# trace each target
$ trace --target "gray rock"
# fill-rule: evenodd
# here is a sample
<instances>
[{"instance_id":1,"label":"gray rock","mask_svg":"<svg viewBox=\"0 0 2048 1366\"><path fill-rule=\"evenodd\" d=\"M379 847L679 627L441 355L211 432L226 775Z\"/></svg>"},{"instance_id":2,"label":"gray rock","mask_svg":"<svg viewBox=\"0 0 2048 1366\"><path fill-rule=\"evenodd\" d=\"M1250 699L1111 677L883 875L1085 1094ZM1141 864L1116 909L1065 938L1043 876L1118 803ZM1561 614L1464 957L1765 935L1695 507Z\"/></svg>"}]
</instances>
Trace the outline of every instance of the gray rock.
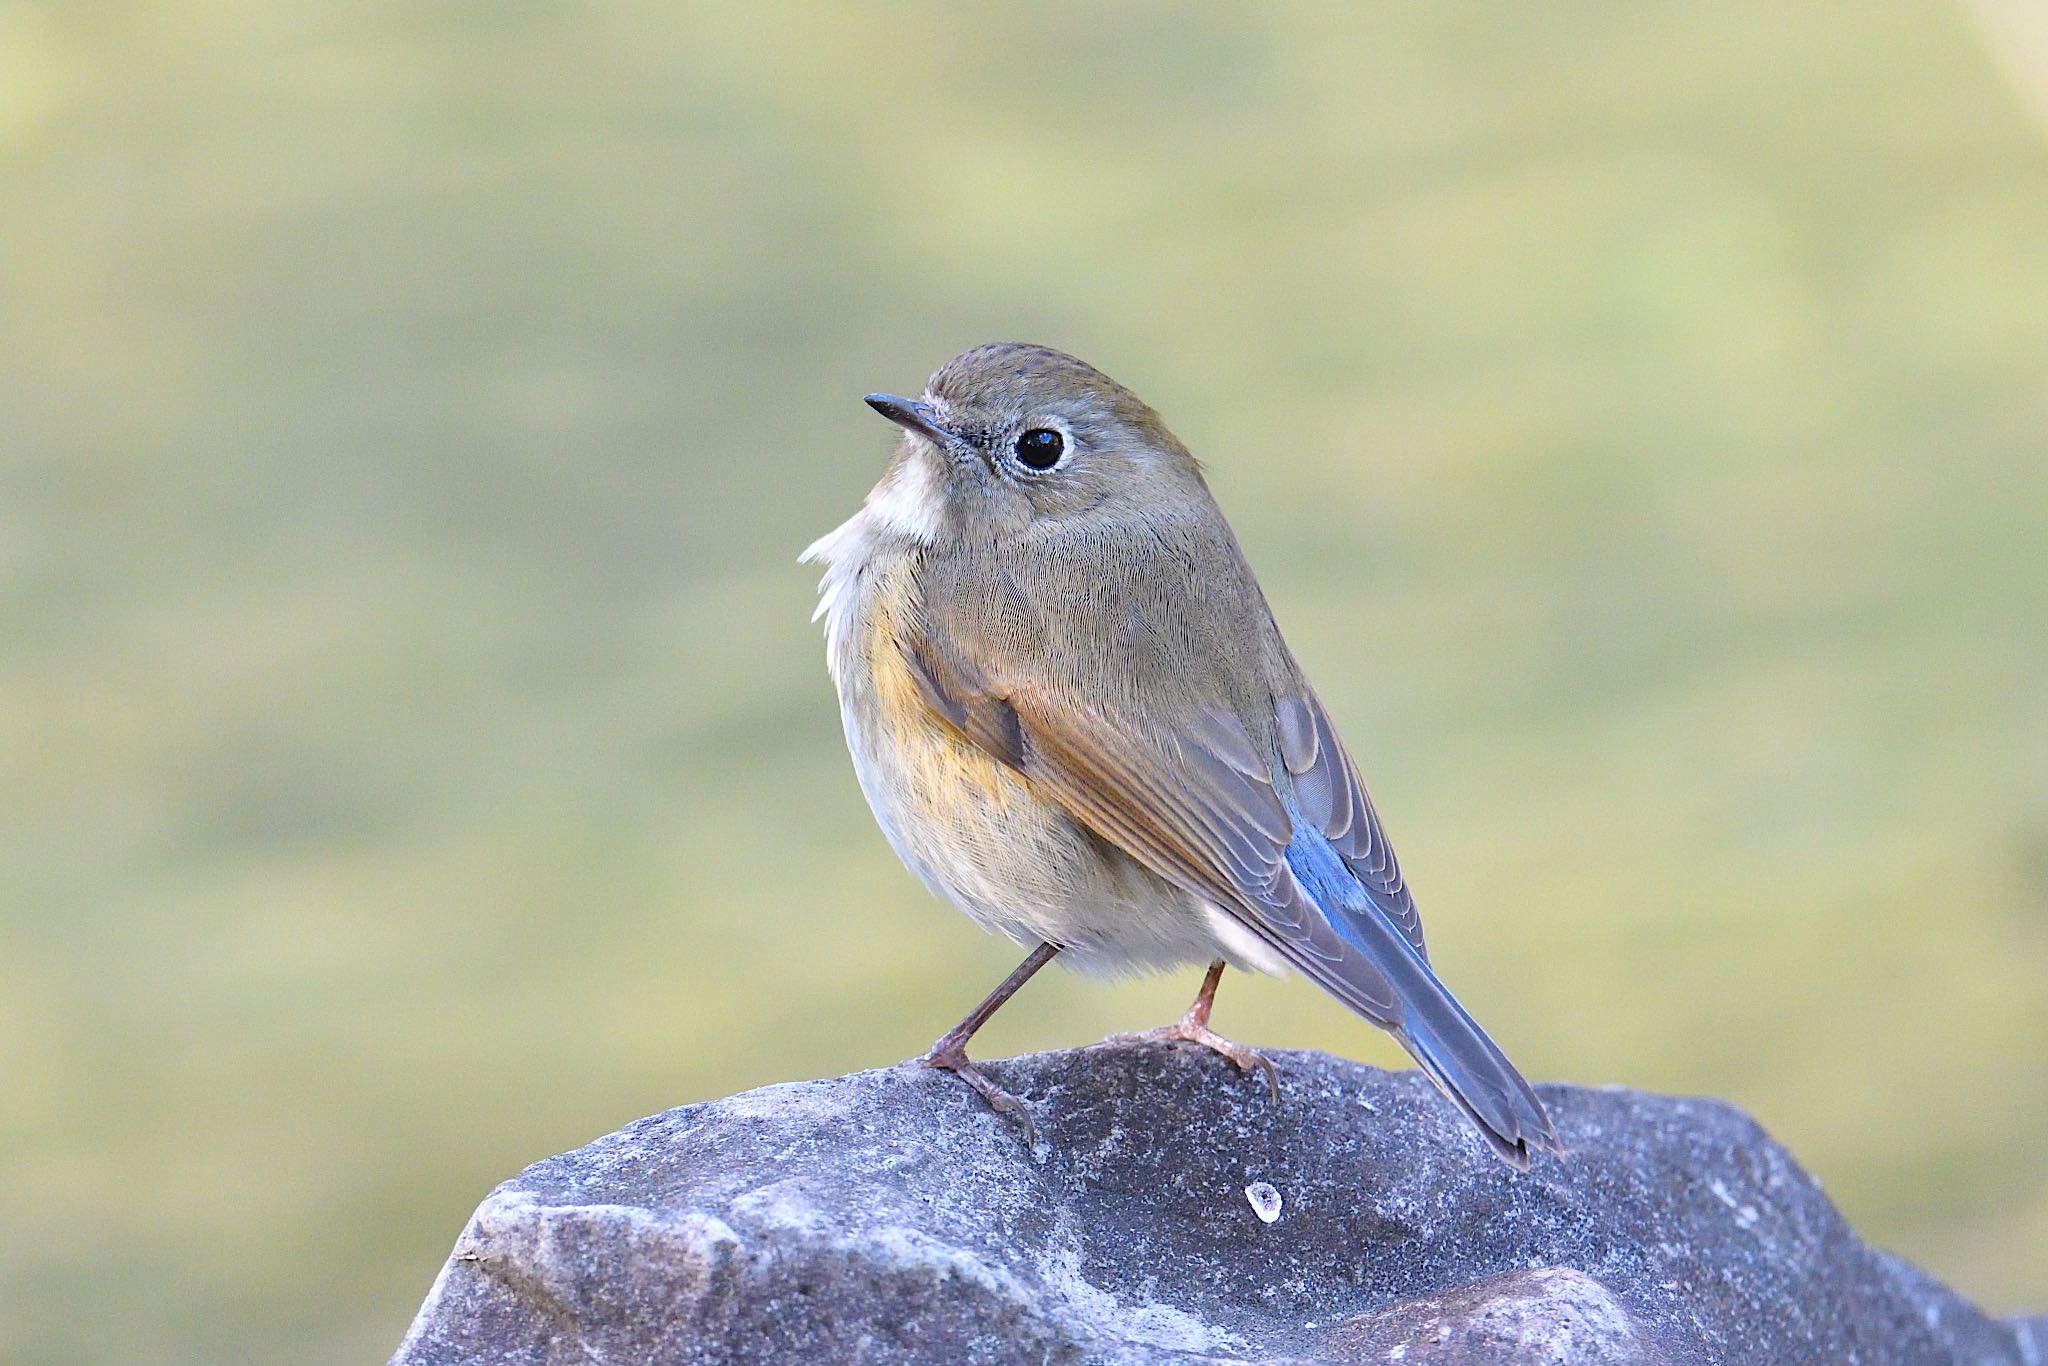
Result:
<instances>
[{"instance_id":1,"label":"gray rock","mask_svg":"<svg viewBox=\"0 0 2048 1366\"><path fill-rule=\"evenodd\" d=\"M1600 1281L1568 1267L1545 1267L1507 1272L1361 1314L1334 1327L1317 1346L1320 1357L1337 1362L1400 1362L1407 1366L1444 1366L1476 1361L1514 1366L1570 1363L1574 1366L1635 1366L1668 1360L1623 1304Z\"/></svg>"},{"instance_id":2,"label":"gray rock","mask_svg":"<svg viewBox=\"0 0 2048 1366\"><path fill-rule=\"evenodd\" d=\"M1861 1244L1806 1173L1749 1118L1720 1102L1663 1098L1620 1089L1542 1088L1570 1155L1520 1176L1497 1161L1417 1073L1386 1073L1312 1053L1279 1053L1281 1102L1213 1056L1155 1045L1108 1045L992 1063L990 1074L1033 1102L1041 1141L1035 1151L952 1076L906 1067L770 1088L669 1111L531 1168L495 1191L474 1215L393 1361L400 1363L1044 1362L1761 1363L2048 1363L2042 1321L1995 1321L1900 1260Z\"/></svg>"}]
</instances>

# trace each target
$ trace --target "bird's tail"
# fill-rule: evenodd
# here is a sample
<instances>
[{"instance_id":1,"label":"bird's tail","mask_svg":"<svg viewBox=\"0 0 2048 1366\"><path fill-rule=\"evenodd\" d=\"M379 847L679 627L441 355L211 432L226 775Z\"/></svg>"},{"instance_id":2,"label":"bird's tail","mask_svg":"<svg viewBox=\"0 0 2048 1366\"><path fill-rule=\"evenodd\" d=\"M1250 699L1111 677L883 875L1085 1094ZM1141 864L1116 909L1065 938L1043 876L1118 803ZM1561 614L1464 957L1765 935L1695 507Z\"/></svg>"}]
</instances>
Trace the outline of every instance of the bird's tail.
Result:
<instances>
[{"instance_id":1,"label":"bird's tail","mask_svg":"<svg viewBox=\"0 0 2048 1366\"><path fill-rule=\"evenodd\" d=\"M1464 1112L1502 1158L1520 1170L1528 1169L1532 1147L1563 1151L1549 1116L1533 1089L1436 976L1420 954L1384 915L1369 906L1346 918L1346 926L1394 990L1401 1006L1400 1018L1387 1025L1440 1090Z\"/></svg>"}]
</instances>

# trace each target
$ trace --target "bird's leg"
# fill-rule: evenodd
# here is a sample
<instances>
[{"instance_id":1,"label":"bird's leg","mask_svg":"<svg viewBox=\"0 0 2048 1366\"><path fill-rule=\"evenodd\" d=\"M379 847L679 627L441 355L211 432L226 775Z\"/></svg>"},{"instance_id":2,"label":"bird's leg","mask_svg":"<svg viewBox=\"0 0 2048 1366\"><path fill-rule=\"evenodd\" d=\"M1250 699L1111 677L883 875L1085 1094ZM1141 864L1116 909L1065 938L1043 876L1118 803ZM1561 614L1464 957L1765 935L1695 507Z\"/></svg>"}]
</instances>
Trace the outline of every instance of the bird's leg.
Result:
<instances>
[{"instance_id":1,"label":"bird's leg","mask_svg":"<svg viewBox=\"0 0 2048 1366\"><path fill-rule=\"evenodd\" d=\"M1139 1034L1114 1036L1121 1041L1156 1041L1193 1043L1219 1054L1247 1073L1255 1068L1262 1071L1274 1099L1278 1100L1279 1090L1276 1070L1270 1061L1255 1051L1233 1042L1209 1028L1208 1021L1225 962L1219 958L1210 965L1198 993L1181 1020L1174 1024Z\"/></svg>"},{"instance_id":2,"label":"bird's leg","mask_svg":"<svg viewBox=\"0 0 2048 1366\"><path fill-rule=\"evenodd\" d=\"M1059 946L1043 942L968 1015L934 1042L929 1051L919 1060L922 1066L950 1070L973 1088L996 1111L1017 1116L1024 1130L1028 1145L1036 1145L1035 1125L1024 1102L993 1084L967 1057L964 1045L1022 985L1057 954Z\"/></svg>"}]
</instances>

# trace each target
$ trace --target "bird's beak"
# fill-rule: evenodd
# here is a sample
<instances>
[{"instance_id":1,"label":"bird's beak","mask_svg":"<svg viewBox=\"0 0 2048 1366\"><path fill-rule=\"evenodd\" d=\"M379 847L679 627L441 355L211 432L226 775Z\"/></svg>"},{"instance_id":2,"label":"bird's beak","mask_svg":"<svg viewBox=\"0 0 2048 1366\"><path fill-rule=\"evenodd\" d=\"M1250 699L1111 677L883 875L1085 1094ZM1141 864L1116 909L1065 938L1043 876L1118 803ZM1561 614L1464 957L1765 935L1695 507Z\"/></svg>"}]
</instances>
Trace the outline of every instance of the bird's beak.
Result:
<instances>
[{"instance_id":1,"label":"bird's beak","mask_svg":"<svg viewBox=\"0 0 2048 1366\"><path fill-rule=\"evenodd\" d=\"M865 396L865 402L879 414L901 427L924 436L943 448L951 446L956 438L938 422L936 411L930 403L879 393Z\"/></svg>"}]
</instances>

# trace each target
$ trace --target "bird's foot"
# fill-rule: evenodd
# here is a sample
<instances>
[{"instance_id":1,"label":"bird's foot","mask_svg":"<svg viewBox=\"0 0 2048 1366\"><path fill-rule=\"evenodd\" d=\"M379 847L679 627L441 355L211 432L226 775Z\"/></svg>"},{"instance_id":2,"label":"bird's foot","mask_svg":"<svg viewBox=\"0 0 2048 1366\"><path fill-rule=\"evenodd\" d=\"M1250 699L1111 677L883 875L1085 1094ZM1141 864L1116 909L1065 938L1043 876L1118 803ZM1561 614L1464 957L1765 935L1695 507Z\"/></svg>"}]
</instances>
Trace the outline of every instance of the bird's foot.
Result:
<instances>
[{"instance_id":1,"label":"bird's foot","mask_svg":"<svg viewBox=\"0 0 2048 1366\"><path fill-rule=\"evenodd\" d=\"M920 1066L951 1071L978 1093L992 1110L1013 1117L1022 1128L1027 1147L1035 1147L1037 1140L1035 1125L1026 1102L999 1087L974 1065L961 1045L942 1040L918 1061Z\"/></svg>"},{"instance_id":2,"label":"bird's foot","mask_svg":"<svg viewBox=\"0 0 2048 1366\"><path fill-rule=\"evenodd\" d=\"M1256 1069L1263 1073L1273 1100L1280 1098L1277 1072L1273 1064L1262 1055L1215 1032L1190 1011L1189 1016L1171 1025L1139 1033L1111 1035L1113 1042L1184 1042L1194 1044L1218 1054L1233 1063L1241 1073L1249 1073Z\"/></svg>"}]
</instances>

